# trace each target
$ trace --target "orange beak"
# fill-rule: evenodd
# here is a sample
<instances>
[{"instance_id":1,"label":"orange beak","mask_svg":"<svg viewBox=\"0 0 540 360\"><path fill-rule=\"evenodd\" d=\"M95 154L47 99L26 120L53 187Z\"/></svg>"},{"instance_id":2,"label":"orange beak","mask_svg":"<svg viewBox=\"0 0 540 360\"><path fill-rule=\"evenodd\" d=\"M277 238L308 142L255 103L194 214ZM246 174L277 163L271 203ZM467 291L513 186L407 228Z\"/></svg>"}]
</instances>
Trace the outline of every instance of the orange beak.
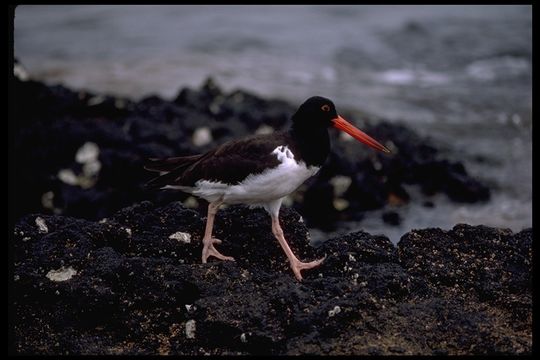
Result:
<instances>
[{"instance_id":1,"label":"orange beak","mask_svg":"<svg viewBox=\"0 0 540 360\"><path fill-rule=\"evenodd\" d=\"M391 153L391 151L387 148L371 137L362 131L357 128L353 125L340 116L338 115L336 118L332 119L333 125L336 128L347 133L359 141L377 150L387 153Z\"/></svg>"}]
</instances>

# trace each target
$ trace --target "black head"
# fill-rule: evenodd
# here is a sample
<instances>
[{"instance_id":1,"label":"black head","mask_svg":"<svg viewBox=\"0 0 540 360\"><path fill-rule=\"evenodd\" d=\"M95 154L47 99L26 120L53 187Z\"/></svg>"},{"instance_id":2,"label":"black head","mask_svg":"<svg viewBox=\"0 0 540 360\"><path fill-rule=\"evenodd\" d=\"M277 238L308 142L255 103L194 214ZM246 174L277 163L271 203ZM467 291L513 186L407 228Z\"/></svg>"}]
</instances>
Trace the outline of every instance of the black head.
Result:
<instances>
[{"instance_id":1,"label":"black head","mask_svg":"<svg viewBox=\"0 0 540 360\"><path fill-rule=\"evenodd\" d=\"M328 135L327 128L331 126L347 133L357 140L373 148L386 153L390 153L390 150L337 114L336 108L332 101L326 98L318 96L314 96L306 100L299 108L293 116L292 132L298 138L303 137L307 140L310 137L312 144L317 142L324 143L325 149L328 142Z\"/></svg>"},{"instance_id":2,"label":"black head","mask_svg":"<svg viewBox=\"0 0 540 360\"><path fill-rule=\"evenodd\" d=\"M313 96L306 100L298 109L292 118L294 127L303 127L305 126L313 128L321 128L325 129L333 125L332 120L338 116L334 103L329 99L319 96Z\"/></svg>"}]
</instances>

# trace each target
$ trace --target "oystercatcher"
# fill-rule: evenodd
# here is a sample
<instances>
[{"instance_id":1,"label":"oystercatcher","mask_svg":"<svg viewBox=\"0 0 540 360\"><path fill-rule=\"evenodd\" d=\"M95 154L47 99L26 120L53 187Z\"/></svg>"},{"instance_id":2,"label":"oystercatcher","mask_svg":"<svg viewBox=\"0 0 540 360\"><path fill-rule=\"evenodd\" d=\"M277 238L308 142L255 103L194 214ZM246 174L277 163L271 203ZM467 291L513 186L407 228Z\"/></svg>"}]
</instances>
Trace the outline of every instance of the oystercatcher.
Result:
<instances>
[{"instance_id":1,"label":"oystercatcher","mask_svg":"<svg viewBox=\"0 0 540 360\"><path fill-rule=\"evenodd\" d=\"M278 214L284 197L296 190L305 180L316 174L325 161L330 151L328 127L334 127L349 134L356 139L382 152L391 153L388 149L337 114L335 106L331 100L317 95L306 100L292 117L292 125L289 131L269 134L251 136L243 139L230 141L204 154L160 159L147 159L146 170L161 172L159 176L146 183L149 188L178 189L209 201L208 214L203 241L202 262L206 263L210 255L222 260L235 260L222 254L214 247L222 241L212 236L214 218L221 204L246 204L252 206L261 206L270 214L272 222L272 231L287 256L294 274L298 280L302 280L301 270L310 269L320 265L325 258L309 262L302 262L294 255L287 242L279 222Z\"/></svg>"}]
</instances>

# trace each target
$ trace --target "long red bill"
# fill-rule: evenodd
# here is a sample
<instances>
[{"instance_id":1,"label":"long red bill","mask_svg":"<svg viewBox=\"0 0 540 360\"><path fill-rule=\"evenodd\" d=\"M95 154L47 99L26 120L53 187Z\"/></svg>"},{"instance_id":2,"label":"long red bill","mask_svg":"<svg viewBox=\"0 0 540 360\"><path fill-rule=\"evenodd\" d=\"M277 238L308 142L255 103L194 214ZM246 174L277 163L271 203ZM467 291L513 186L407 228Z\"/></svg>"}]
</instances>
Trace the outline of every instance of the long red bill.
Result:
<instances>
[{"instance_id":1,"label":"long red bill","mask_svg":"<svg viewBox=\"0 0 540 360\"><path fill-rule=\"evenodd\" d=\"M338 129L345 132L350 135L354 138L363 143L377 150L387 153L391 153L391 151L387 148L371 137L362 131L357 128L353 125L340 116L339 115L333 119L333 126Z\"/></svg>"}]
</instances>

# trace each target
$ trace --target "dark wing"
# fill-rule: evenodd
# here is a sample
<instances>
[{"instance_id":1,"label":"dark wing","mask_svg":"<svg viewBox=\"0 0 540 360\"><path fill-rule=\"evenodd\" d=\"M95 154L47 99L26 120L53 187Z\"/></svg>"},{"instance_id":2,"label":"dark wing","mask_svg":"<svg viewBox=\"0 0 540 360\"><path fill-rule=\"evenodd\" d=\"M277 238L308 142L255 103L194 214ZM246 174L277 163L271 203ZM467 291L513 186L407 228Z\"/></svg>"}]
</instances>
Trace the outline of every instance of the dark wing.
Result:
<instances>
[{"instance_id":1,"label":"dark wing","mask_svg":"<svg viewBox=\"0 0 540 360\"><path fill-rule=\"evenodd\" d=\"M155 179L151 180L153 187L161 187L166 185L193 186L197 181L202 179L230 184L237 184L251 174L258 174L269 168L273 168L281 164L272 150L281 145L287 145L287 136L283 133L274 133L267 135L257 135L234 141L228 142L202 155L197 160L190 164L176 168L170 172Z\"/></svg>"}]
</instances>

